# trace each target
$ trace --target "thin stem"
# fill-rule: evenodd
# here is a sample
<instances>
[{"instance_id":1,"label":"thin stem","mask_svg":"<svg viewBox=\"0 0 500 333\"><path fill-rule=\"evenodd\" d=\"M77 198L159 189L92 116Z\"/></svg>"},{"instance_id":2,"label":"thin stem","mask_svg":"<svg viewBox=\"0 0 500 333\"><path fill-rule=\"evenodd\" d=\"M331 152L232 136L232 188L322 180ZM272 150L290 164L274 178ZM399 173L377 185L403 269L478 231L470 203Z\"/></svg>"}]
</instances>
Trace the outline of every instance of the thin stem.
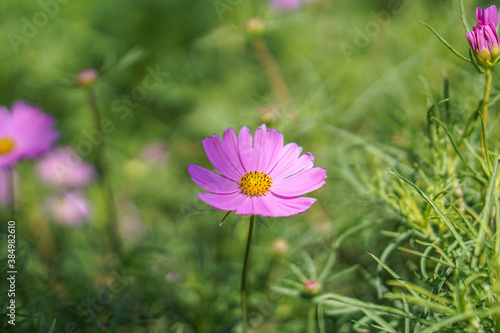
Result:
<instances>
[{"instance_id":1,"label":"thin stem","mask_svg":"<svg viewBox=\"0 0 500 333\"><path fill-rule=\"evenodd\" d=\"M491 89L492 77L492 69L487 69L485 74L486 76L485 86L483 98L483 103L481 111L481 115L483 120L484 127L483 125L481 128L481 153L484 159L486 156L485 147L487 147L487 141L486 137L487 129L487 121L489 102L490 93ZM489 161L486 161L486 165L489 165ZM483 133L483 126L485 131Z\"/></svg>"},{"instance_id":2,"label":"thin stem","mask_svg":"<svg viewBox=\"0 0 500 333\"><path fill-rule=\"evenodd\" d=\"M258 58L260 63L269 82L272 91L278 101L286 110L290 111L290 117L294 120L298 120L299 118L293 104L293 100L285 80L278 64L267 46L266 42L262 38L258 38L253 41L253 46L255 53Z\"/></svg>"},{"instance_id":3,"label":"thin stem","mask_svg":"<svg viewBox=\"0 0 500 333\"><path fill-rule=\"evenodd\" d=\"M95 130L97 130L100 140L96 145L95 159L94 162L99 175L99 182L105 199L107 204L109 216L109 233L111 244L117 254L121 256L121 243L118 237L118 223L116 211L113 199L114 197L112 188L107 175L107 167L104 153L105 149L105 135L102 126L102 119L95 94L91 88L86 89L89 104L94 122Z\"/></svg>"},{"instance_id":4,"label":"thin stem","mask_svg":"<svg viewBox=\"0 0 500 333\"><path fill-rule=\"evenodd\" d=\"M244 332L247 332L247 325L248 327L247 318L246 296L247 292L247 275L249 256L252 237L254 225L255 216L253 214L250 218L250 222L249 227L247 243L245 253L243 269L241 279L241 302L242 312L243 324Z\"/></svg>"},{"instance_id":5,"label":"thin stem","mask_svg":"<svg viewBox=\"0 0 500 333\"><path fill-rule=\"evenodd\" d=\"M309 302L308 324L307 333L314 333L315 315L315 304L312 298Z\"/></svg>"},{"instance_id":6,"label":"thin stem","mask_svg":"<svg viewBox=\"0 0 500 333\"><path fill-rule=\"evenodd\" d=\"M16 217L16 205L15 194L16 196L15 189L15 173L14 166L12 166L7 168L8 177L9 181L9 200L10 210L11 208L10 215L11 213L10 219L15 221Z\"/></svg>"}]
</instances>

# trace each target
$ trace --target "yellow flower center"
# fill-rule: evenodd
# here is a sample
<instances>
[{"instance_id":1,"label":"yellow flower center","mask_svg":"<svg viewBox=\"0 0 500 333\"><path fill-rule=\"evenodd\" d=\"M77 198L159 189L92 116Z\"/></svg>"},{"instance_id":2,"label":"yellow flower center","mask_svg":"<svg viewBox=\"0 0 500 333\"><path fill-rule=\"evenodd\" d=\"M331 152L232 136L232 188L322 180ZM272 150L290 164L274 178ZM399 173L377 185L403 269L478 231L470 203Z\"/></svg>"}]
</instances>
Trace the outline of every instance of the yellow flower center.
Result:
<instances>
[{"instance_id":1,"label":"yellow flower center","mask_svg":"<svg viewBox=\"0 0 500 333\"><path fill-rule=\"evenodd\" d=\"M239 180L240 189L248 196L261 196L266 194L272 185L272 179L265 172L252 171L246 172L244 176Z\"/></svg>"},{"instance_id":2,"label":"yellow flower center","mask_svg":"<svg viewBox=\"0 0 500 333\"><path fill-rule=\"evenodd\" d=\"M9 153L9 152L13 150L15 146L14 141L8 138L0 138L0 155Z\"/></svg>"}]
</instances>

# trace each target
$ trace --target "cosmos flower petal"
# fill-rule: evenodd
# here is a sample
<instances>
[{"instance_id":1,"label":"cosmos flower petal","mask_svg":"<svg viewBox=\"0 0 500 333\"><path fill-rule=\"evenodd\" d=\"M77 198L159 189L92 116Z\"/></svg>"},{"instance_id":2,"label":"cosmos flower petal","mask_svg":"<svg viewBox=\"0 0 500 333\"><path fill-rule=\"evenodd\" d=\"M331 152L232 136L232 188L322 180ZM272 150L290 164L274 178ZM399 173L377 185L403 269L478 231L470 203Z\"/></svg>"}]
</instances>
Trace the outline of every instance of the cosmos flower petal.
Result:
<instances>
[{"instance_id":1,"label":"cosmos flower petal","mask_svg":"<svg viewBox=\"0 0 500 333\"><path fill-rule=\"evenodd\" d=\"M16 147L15 148L23 158L33 158L41 155L51 149L53 144L60 135L53 129L54 119L50 116L42 112L40 108L29 104L23 101L17 101L12 107L11 118L8 127L8 132L14 139Z\"/></svg>"},{"instance_id":2,"label":"cosmos flower petal","mask_svg":"<svg viewBox=\"0 0 500 333\"><path fill-rule=\"evenodd\" d=\"M278 156L276 165L270 170L269 174L275 176L283 172L283 170L287 168L295 162L299 157L302 151L302 147L299 146L295 143L289 143L282 148Z\"/></svg>"},{"instance_id":3,"label":"cosmos flower petal","mask_svg":"<svg viewBox=\"0 0 500 333\"><path fill-rule=\"evenodd\" d=\"M294 175L276 182L272 185L271 192L281 196L285 196L290 197L302 195L318 189L325 184L326 173L325 169L316 167L314 168L302 171Z\"/></svg>"},{"instance_id":4,"label":"cosmos flower petal","mask_svg":"<svg viewBox=\"0 0 500 333\"><path fill-rule=\"evenodd\" d=\"M239 168L233 163L230 155L226 151L226 149L221 139L217 135L213 135L213 136L203 139L203 146L206 154L210 162L216 170L217 170L222 174L227 177L234 180L238 180L241 176L240 177L241 172Z\"/></svg>"},{"instance_id":5,"label":"cosmos flower petal","mask_svg":"<svg viewBox=\"0 0 500 333\"><path fill-rule=\"evenodd\" d=\"M238 148L238 140L234 130L232 128L228 128L223 134L224 145L227 153L227 157L233 166L235 170L237 170L238 175L242 175L246 172L240 160Z\"/></svg>"},{"instance_id":6,"label":"cosmos flower petal","mask_svg":"<svg viewBox=\"0 0 500 333\"><path fill-rule=\"evenodd\" d=\"M276 169L271 173L271 177L272 177L274 181L280 180L295 174L303 170L311 169L314 164L314 156L310 153L306 153L302 155L297 159L279 162L281 167Z\"/></svg>"},{"instance_id":7,"label":"cosmos flower petal","mask_svg":"<svg viewBox=\"0 0 500 333\"><path fill-rule=\"evenodd\" d=\"M296 215L304 212L309 209L316 200L315 198L303 197L282 197L271 193L263 197L257 198L261 201L262 205L266 207L267 214L260 216L275 217L284 217Z\"/></svg>"},{"instance_id":8,"label":"cosmos flower petal","mask_svg":"<svg viewBox=\"0 0 500 333\"><path fill-rule=\"evenodd\" d=\"M220 210L231 211L237 210L248 198L244 195L238 192L236 193L227 194L209 193L198 193L197 196L203 201L213 207Z\"/></svg>"},{"instance_id":9,"label":"cosmos flower petal","mask_svg":"<svg viewBox=\"0 0 500 333\"><path fill-rule=\"evenodd\" d=\"M223 194L233 193L239 191L239 186L237 182L229 179L217 173L202 167L196 165L190 164L188 168L188 172L189 172L193 181L201 187L206 190L210 192L216 193Z\"/></svg>"},{"instance_id":10,"label":"cosmos flower petal","mask_svg":"<svg viewBox=\"0 0 500 333\"><path fill-rule=\"evenodd\" d=\"M244 215L248 216L253 215L259 215L255 213L257 212L254 208L254 202L257 200L254 200L258 197L245 197L245 199L239 206L235 213L238 215Z\"/></svg>"},{"instance_id":11,"label":"cosmos flower petal","mask_svg":"<svg viewBox=\"0 0 500 333\"><path fill-rule=\"evenodd\" d=\"M280 153L283 148L284 141L283 136L280 132L274 129L266 130L265 124L257 129L255 133L254 144L254 154L255 168L262 172L270 172L277 162Z\"/></svg>"},{"instance_id":12,"label":"cosmos flower petal","mask_svg":"<svg viewBox=\"0 0 500 333\"><path fill-rule=\"evenodd\" d=\"M245 171L251 171L255 170L254 160L253 155L252 140L252 136L251 132L247 126L241 127L238 137L238 147L240 159Z\"/></svg>"},{"instance_id":13,"label":"cosmos flower petal","mask_svg":"<svg viewBox=\"0 0 500 333\"><path fill-rule=\"evenodd\" d=\"M7 140L12 142L12 149L3 152L0 156L0 167L7 167L14 164L23 158L32 158L37 157L51 149L53 144L58 137L58 133L53 129L54 119L50 116L46 114L39 108L22 101L17 101L12 108L12 112L9 112L5 107L0 107L0 140Z\"/></svg>"},{"instance_id":14,"label":"cosmos flower petal","mask_svg":"<svg viewBox=\"0 0 500 333\"><path fill-rule=\"evenodd\" d=\"M487 8L479 8L481 7L476 8L476 15L477 21L479 25L490 25L494 28L496 28L498 24L499 20L499 14L496 6L494 5L491 6Z\"/></svg>"}]
</instances>

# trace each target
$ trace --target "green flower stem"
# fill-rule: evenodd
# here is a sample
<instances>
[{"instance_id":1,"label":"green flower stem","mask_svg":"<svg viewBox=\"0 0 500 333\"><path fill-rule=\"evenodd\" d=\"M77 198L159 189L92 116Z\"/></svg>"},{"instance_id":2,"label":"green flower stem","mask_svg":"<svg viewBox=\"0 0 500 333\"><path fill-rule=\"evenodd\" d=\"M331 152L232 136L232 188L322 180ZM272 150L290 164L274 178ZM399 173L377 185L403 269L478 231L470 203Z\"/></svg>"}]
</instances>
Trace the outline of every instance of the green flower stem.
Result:
<instances>
[{"instance_id":1,"label":"green flower stem","mask_svg":"<svg viewBox=\"0 0 500 333\"><path fill-rule=\"evenodd\" d=\"M107 175L106 161L104 153L105 147L105 136L102 127L102 119L95 94L91 88L86 88L89 105L91 110L95 128L102 137L102 141L96 145L95 159L94 162L98 173L100 186L108 208L108 214L109 221L108 225L109 229L109 234L111 245L116 253L121 257L121 243L118 237L118 223L116 211L113 198L114 198L113 191Z\"/></svg>"},{"instance_id":2,"label":"green flower stem","mask_svg":"<svg viewBox=\"0 0 500 333\"><path fill-rule=\"evenodd\" d=\"M249 227L247 243L245 253L243 269L241 279L241 306L242 310L243 326L244 332L247 332L248 323L247 322L247 312L246 301L247 287L246 289L247 281L247 275L249 256L252 237L254 225L255 215L250 216L250 222Z\"/></svg>"},{"instance_id":3,"label":"green flower stem","mask_svg":"<svg viewBox=\"0 0 500 333\"><path fill-rule=\"evenodd\" d=\"M486 69L486 79L484 92L483 99L483 103L481 111L481 115L483 120L484 126L484 134L483 131L483 125L481 128L481 155L486 159L486 152L485 150L487 146L487 141L486 137L487 129L487 121L489 102L490 93L491 89L492 77L492 69ZM486 161L486 165L489 165L489 161Z\"/></svg>"},{"instance_id":4,"label":"green flower stem","mask_svg":"<svg viewBox=\"0 0 500 333\"><path fill-rule=\"evenodd\" d=\"M269 49L263 38L256 38L253 42L253 49L260 63L269 82L272 91L275 97L285 110L289 111L289 117L293 120L299 120L298 114L293 105L293 100L285 80L278 64Z\"/></svg>"},{"instance_id":5,"label":"green flower stem","mask_svg":"<svg viewBox=\"0 0 500 333\"><path fill-rule=\"evenodd\" d=\"M15 186L15 173L14 166L10 166L12 167L7 168L9 183L9 189L10 203L9 201L10 207L10 215L12 215L8 218L15 221L16 217L16 213Z\"/></svg>"},{"instance_id":6,"label":"green flower stem","mask_svg":"<svg viewBox=\"0 0 500 333\"><path fill-rule=\"evenodd\" d=\"M313 299L312 298L309 302L308 322L307 333L314 333L315 315L315 303Z\"/></svg>"}]
</instances>

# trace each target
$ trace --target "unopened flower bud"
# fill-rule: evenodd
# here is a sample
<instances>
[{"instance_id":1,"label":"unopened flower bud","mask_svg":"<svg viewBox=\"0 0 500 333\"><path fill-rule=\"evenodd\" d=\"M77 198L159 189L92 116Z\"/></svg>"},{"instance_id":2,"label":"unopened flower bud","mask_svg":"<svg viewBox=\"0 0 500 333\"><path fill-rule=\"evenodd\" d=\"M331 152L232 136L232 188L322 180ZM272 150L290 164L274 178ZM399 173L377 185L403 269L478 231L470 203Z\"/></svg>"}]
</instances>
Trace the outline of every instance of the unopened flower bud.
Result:
<instances>
[{"instance_id":1,"label":"unopened flower bud","mask_svg":"<svg viewBox=\"0 0 500 333\"><path fill-rule=\"evenodd\" d=\"M280 118L280 113L278 107L274 106L266 106L259 109L258 114L259 120L264 123L271 125L277 122Z\"/></svg>"},{"instance_id":2,"label":"unopened flower bud","mask_svg":"<svg viewBox=\"0 0 500 333\"><path fill-rule=\"evenodd\" d=\"M312 297L316 295L321 289L321 284L317 281L312 279L305 282L304 281L303 289L302 291L304 296L308 297Z\"/></svg>"},{"instance_id":3,"label":"unopened flower bud","mask_svg":"<svg viewBox=\"0 0 500 333\"><path fill-rule=\"evenodd\" d=\"M93 69L89 68L91 69L86 69L77 74L76 79L76 81L80 86L85 87L89 87L98 79L99 75L97 71Z\"/></svg>"},{"instance_id":4,"label":"unopened flower bud","mask_svg":"<svg viewBox=\"0 0 500 333\"><path fill-rule=\"evenodd\" d=\"M265 26L263 21L259 18L254 18L250 20L249 20L246 25L246 30L249 35L253 37L259 37L265 34Z\"/></svg>"},{"instance_id":5,"label":"unopened flower bud","mask_svg":"<svg viewBox=\"0 0 500 333\"><path fill-rule=\"evenodd\" d=\"M276 238L272 243L272 251L277 255L283 256L287 254L289 252L290 248L288 241L282 238Z\"/></svg>"},{"instance_id":6,"label":"unopened flower bud","mask_svg":"<svg viewBox=\"0 0 500 333\"><path fill-rule=\"evenodd\" d=\"M494 5L487 8L476 8L477 27L476 25L471 32L467 32L467 38L475 57L480 65L487 68L495 65L500 55L499 37L496 30L499 19L498 9Z\"/></svg>"}]
</instances>

